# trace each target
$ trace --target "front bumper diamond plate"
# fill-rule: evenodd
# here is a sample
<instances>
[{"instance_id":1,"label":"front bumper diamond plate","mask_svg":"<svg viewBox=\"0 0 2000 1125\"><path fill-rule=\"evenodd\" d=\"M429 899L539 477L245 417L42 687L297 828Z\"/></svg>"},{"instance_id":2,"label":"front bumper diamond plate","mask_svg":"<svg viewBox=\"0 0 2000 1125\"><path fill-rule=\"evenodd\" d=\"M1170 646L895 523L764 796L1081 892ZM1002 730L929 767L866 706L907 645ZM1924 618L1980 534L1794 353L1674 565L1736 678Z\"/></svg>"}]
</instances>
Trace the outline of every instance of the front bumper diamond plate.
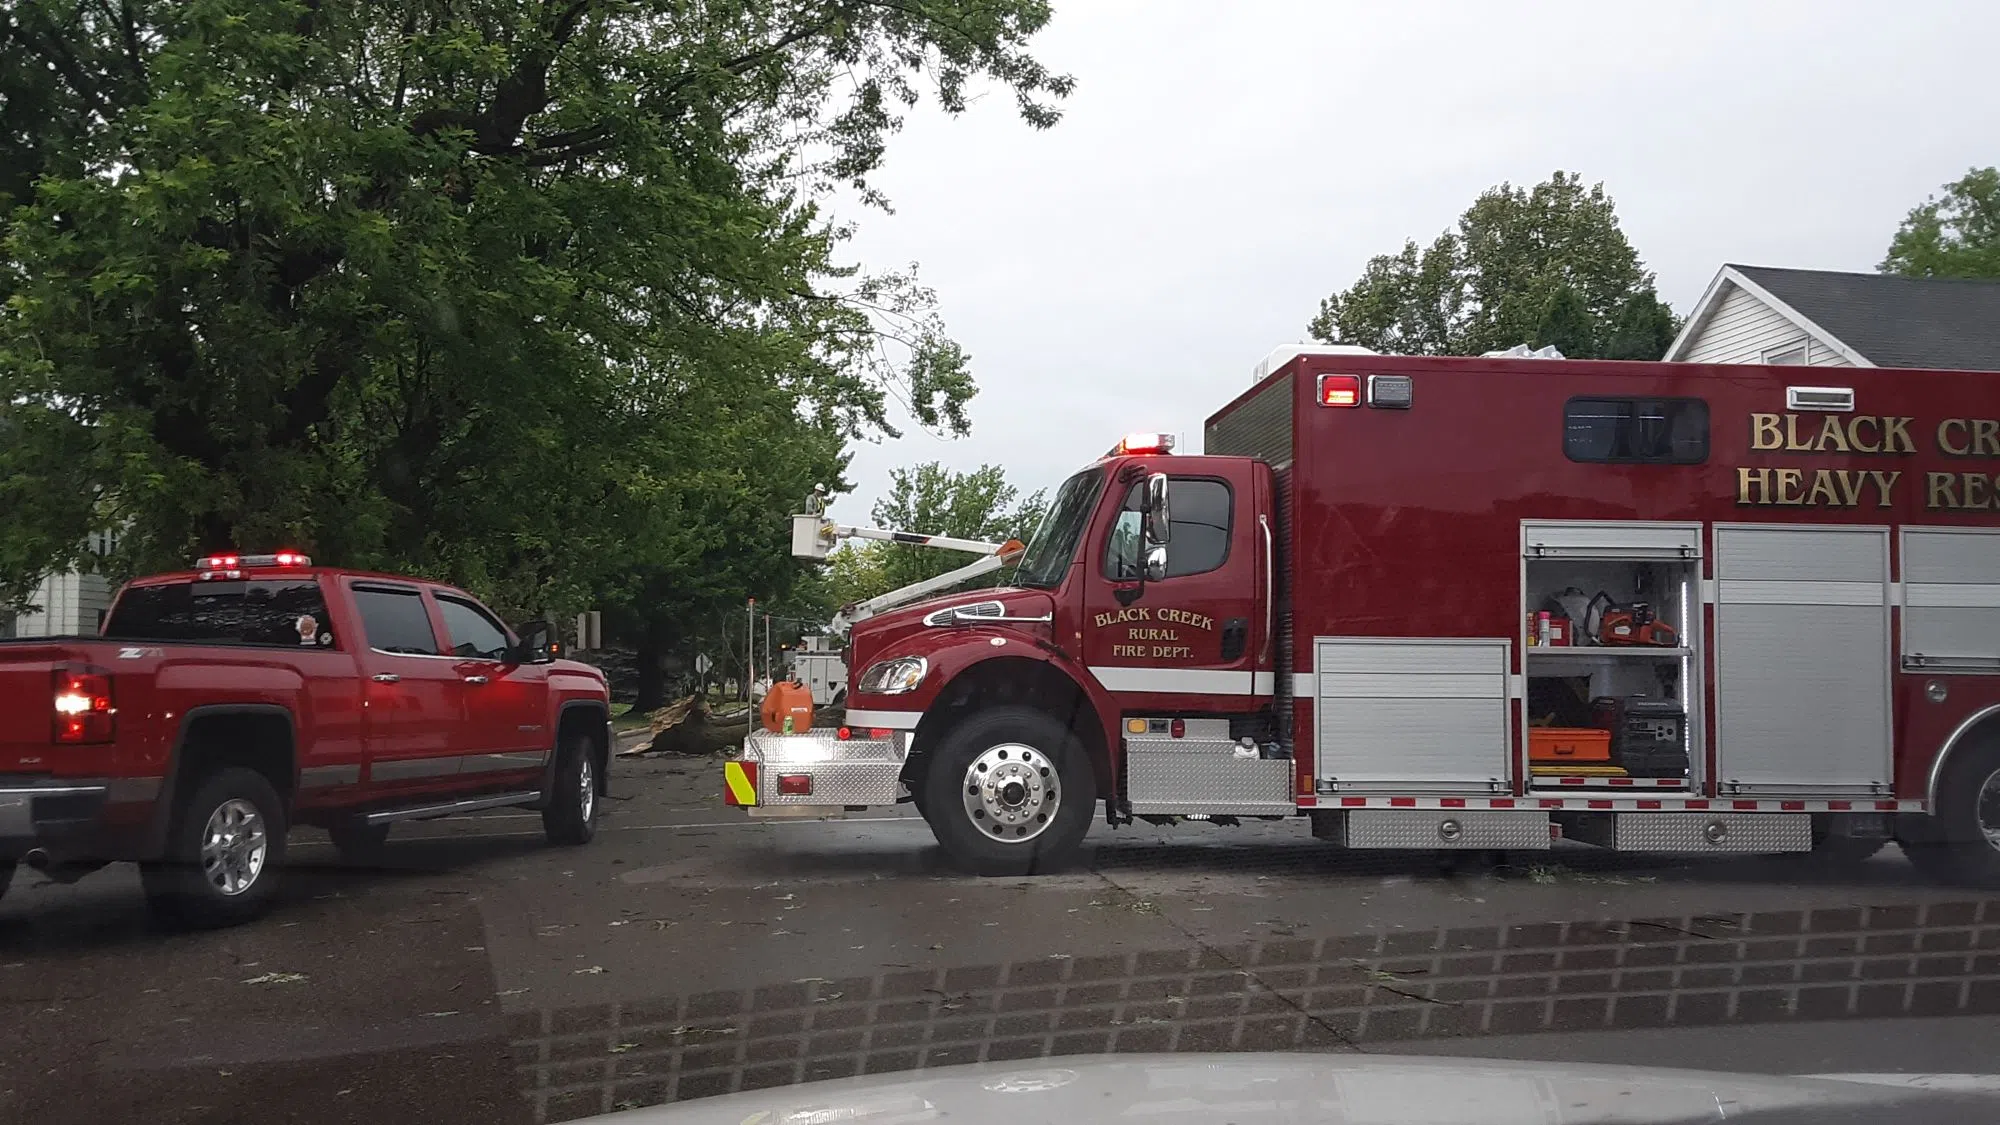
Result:
<instances>
[{"instance_id":1,"label":"front bumper diamond plate","mask_svg":"<svg viewBox=\"0 0 2000 1125\"><path fill-rule=\"evenodd\" d=\"M906 754L906 734L898 732L885 739L837 739L831 731L815 731L787 736L758 730L747 737L740 760L757 764L756 790L760 807L830 806L834 808L896 804L901 794L900 778ZM813 780L811 795L791 795L780 793L782 775L809 774Z\"/></svg>"}]
</instances>

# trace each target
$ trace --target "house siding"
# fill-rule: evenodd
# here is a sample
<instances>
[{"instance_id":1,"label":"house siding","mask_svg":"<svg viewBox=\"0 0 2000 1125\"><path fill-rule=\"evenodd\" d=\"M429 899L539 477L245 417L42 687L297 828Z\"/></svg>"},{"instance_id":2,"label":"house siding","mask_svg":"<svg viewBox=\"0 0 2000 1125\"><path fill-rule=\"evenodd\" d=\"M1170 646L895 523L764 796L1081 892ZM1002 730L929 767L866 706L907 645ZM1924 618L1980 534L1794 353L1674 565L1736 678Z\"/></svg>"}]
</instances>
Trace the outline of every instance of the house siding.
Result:
<instances>
[{"instance_id":1,"label":"house siding","mask_svg":"<svg viewBox=\"0 0 2000 1125\"><path fill-rule=\"evenodd\" d=\"M1700 363L1762 363L1765 351L1791 344L1807 332L1743 288L1729 283L1711 316L1679 356L1682 361ZM1852 367L1851 362L1823 340L1808 336L1808 365L1824 367Z\"/></svg>"},{"instance_id":2,"label":"house siding","mask_svg":"<svg viewBox=\"0 0 2000 1125\"><path fill-rule=\"evenodd\" d=\"M110 582L102 576L70 572L44 578L28 601L39 609L17 616L12 623L12 635L19 637L48 637L95 634L99 627L99 614L108 609L114 591Z\"/></svg>"}]
</instances>

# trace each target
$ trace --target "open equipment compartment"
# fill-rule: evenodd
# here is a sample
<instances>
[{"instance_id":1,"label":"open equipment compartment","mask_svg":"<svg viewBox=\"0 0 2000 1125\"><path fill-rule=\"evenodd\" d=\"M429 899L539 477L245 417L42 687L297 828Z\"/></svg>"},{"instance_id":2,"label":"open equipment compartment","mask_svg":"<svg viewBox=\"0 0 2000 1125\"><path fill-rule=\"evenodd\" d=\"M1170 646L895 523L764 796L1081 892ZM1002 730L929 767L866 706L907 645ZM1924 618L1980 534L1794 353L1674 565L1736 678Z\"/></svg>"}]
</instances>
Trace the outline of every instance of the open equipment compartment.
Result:
<instances>
[{"instance_id":1,"label":"open equipment compartment","mask_svg":"<svg viewBox=\"0 0 2000 1125\"><path fill-rule=\"evenodd\" d=\"M1522 521L1521 633L1523 699L1517 766L1530 791L1700 792L1703 783L1702 524L1638 521Z\"/></svg>"}]
</instances>

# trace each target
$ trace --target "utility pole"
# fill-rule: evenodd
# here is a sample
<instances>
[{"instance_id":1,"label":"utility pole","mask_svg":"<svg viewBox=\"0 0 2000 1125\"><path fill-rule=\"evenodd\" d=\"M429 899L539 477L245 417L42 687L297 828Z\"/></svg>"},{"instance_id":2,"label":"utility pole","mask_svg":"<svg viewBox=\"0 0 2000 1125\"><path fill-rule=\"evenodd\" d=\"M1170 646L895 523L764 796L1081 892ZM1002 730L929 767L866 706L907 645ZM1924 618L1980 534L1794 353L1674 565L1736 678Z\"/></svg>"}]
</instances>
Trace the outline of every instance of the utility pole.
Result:
<instances>
[{"instance_id":1,"label":"utility pole","mask_svg":"<svg viewBox=\"0 0 2000 1125\"><path fill-rule=\"evenodd\" d=\"M771 645L771 629L772 617L768 612L765 616L765 650L767 675L771 677L775 684L776 674L775 664L773 661Z\"/></svg>"},{"instance_id":2,"label":"utility pole","mask_svg":"<svg viewBox=\"0 0 2000 1125\"><path fill-rule=\"evenodd\" d=\"M754 656L755 642L755 600L753 596L748 602L746 621L747 625L746 636L746 670L744 699L749 700L753 699L755 676Z\"/></svg>"}]
</instances>

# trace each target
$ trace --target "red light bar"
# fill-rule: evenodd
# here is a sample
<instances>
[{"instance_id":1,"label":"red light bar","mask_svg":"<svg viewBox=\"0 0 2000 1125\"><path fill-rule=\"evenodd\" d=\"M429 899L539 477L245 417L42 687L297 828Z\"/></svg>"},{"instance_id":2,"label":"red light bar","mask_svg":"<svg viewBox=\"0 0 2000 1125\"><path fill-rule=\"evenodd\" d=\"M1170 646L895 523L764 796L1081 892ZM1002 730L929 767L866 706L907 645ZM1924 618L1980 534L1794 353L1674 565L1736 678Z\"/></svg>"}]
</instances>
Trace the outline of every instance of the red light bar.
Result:
<instances>
[{"instance_id":1,"label":"red light bar","mask_svg":"<svg viewBox=\"0 0 2000 1125\"><path fill-rule=\"evenodd\" d=\"M1321 406L1343 408L1360 406L1362 399L1362 381L1359 375L1325 374L1318 377L1318 401Z\"/></svg>"},{"instance_id":2,"label":"red light bar","mask_svg":"<svg viewBox=\"0 0 2000 1125\"><path fill-rule=\"evenodd\" d=\"M241 555L227 554L206 556L196 560L195 569L202 571L233 571L248 567L304 567L312 565L312 560L305 554L289 550L267 555Z\"/></svg>"},{"instance_id":3,"label":"red light bar","mask_svg":"<svg viewBox=\"0 0 2000 1125\"><path fill-rule=\"evenodd\" d=\"M1125 436L1113 450L1113 455L1160 454L1171 452L1174 447L1174 436L1166 433L1132 433Z\"/></svg>"}]
</instances>

